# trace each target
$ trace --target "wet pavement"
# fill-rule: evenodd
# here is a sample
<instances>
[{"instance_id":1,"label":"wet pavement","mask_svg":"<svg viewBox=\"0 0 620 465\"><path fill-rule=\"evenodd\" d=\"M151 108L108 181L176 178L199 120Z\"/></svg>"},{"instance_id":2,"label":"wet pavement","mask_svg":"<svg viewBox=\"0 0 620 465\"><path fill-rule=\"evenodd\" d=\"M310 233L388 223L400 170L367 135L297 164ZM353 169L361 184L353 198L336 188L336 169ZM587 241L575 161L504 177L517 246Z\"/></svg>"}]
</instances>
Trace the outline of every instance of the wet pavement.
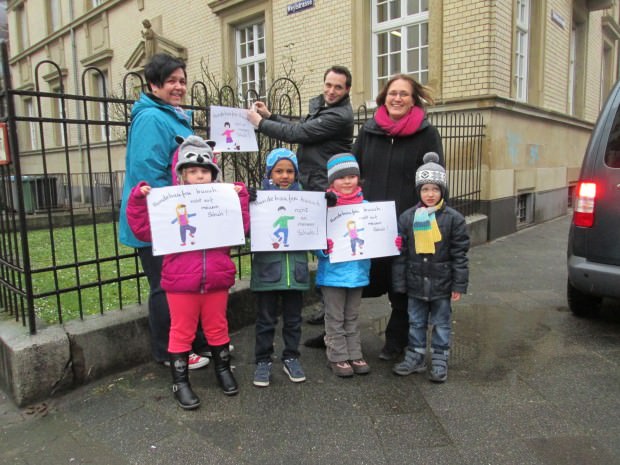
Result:
<instances>
[{"instance_id":1,"label":"wet pavement","mask_svg":"<svg viewBox=\"0 0 620 465\"><path fill-rule=\"evenodd\" d=\"M478 247L470 252L471 275L469 292L454 308L454 341L447 384L431 384L423 373L400 378L391 373L392 363L376 359L382 345L381 332L388 310L385 298L364 300L363 313L363 346L372 367L371 375L339 380L327 369L323 351L302 347L302 360L308 380L300 384L291 383L275 360L273 380L269 388L253 388L253 327L248 327L233 335L235 372L241 388L239 396L228 398L217 388L212 368L192 372L190 379L203 404L197 411L183 412L171 398L169 371L152 363L100 380L65 395L25 409L18 409L0 392L0 464L92 464L105 465L145 464L293 464L297 465L478 464L620 464L620 302L606 301L601 316L594 320L574 318L568 310L565 295L565 251L569 217L563 217ZM304 324L304 338L317 334L318 328Z\"/></svg>"}]
</instances>

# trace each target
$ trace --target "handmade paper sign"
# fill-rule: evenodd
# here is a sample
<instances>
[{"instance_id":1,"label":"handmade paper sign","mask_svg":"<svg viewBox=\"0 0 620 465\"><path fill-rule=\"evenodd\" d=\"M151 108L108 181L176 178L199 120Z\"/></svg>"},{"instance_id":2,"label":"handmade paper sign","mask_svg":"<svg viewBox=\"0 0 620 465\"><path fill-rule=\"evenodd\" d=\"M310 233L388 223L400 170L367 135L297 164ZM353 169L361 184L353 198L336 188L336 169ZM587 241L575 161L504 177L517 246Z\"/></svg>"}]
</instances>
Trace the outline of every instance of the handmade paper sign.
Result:
<instances>
[{"instance_id":1,"label":"handmade paper sign","mask_svg":"<svg viewBox=\"0 0 620 465\"><path fill-rule=\"evenodd\" d=\"M153 255L159 255L243 244L245 240L240 202L232 184L214 183L153 188L147 198L150 225L152 234Z\"/></svg>"},{"instance_id":2,"label":"handmade paper sign","mask_svg":"<svg viewBox=\"0 0 620 465\"><path fill-rule=\"evenodd\" d=\"M246 110L231 107L211 106L210 117L210 124L211 131L210 138L216 142L215 150L222 152L254 152L258 151L258 147L254 128L248 120L246 116Z\"/></svg>"},{"instance_id":3,"label":"handmade paper sign","mask_svg":"<svg viewBox=\"0 0 620 465\"><path fill-rule=\"evenodd\" d=\"M323 192L287 191L258 191L256 201L250 203L251 233L251 251L283 251L324 249L326 245L326 201Z\"/></svg>"},{"instance_id":4,"label":"handmade paper sign","mask_svg":"<svg viewBox=\"0 0 620 465\"><path fill-rule=\"evenodd\" d=\"M387 256L400 255L394 241L398 233L397 226L395 204L392 200L385 202L372 202L334 207L327 209L327 237L332 240L334 244L332 252L329 256L332 263Z\"/></svg>"}]
</instances>

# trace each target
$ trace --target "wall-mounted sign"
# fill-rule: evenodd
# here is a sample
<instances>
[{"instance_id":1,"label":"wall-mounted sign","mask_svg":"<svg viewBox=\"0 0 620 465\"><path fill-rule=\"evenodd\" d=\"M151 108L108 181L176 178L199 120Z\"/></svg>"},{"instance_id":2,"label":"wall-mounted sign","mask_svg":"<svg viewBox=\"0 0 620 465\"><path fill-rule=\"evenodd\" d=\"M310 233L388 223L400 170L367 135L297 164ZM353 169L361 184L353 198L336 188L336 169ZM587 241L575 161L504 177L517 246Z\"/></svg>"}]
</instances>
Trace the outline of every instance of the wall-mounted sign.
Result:
<instances>
[{"instance_id":1,"label":"wall-mounted sign","mask_svg":"<svg viewBox=\"0 0 620 465\"><path fill-rule=\"evenodd\" d=\"M306 9L314 7L315 2L313 1L315 0L301 0L291 4L287 5L287 13L288 15L293 14Z\"/></svg>"},{"instance_id":2,"label":"wall-mounted sign","mask_svg":"<svg viewBox=\"0 0 620 465\"><path fill-rule=\"evenodd\" d=\"M558 25L563 29L565 29L565 20L559 13L554 10L551 10L551 20Z\"/></svg>"},{"instance_id":3,"label":"wall-mounted sign","mask_svg":"<svg viewBox=\"0 0 620 465\"><path fill-rule=\"evenodd\" d=\"M10 162L10 153L8 139L8 132L6 123L0 123L0 165L9 164Z\"/></svg>"}]
</instances>

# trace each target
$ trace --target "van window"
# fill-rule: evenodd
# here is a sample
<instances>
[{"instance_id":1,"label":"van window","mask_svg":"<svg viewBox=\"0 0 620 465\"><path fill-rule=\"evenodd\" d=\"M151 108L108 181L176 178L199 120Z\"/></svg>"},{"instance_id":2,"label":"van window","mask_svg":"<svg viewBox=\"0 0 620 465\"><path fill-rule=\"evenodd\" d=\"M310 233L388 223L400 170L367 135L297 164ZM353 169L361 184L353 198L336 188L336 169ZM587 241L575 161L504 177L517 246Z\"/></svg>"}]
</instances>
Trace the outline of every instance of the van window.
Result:
<instances>
[{"instance_id":1,"label":"van window","mask_svg":"<svg viewBox=\"0 0 620 465\"><path fill-rule=\"evenodd\" d=\"M620 107L615 116L606 149L605 156L605 164L610 167L615 168L620 168Z\"/></svg>"}]
</instances>

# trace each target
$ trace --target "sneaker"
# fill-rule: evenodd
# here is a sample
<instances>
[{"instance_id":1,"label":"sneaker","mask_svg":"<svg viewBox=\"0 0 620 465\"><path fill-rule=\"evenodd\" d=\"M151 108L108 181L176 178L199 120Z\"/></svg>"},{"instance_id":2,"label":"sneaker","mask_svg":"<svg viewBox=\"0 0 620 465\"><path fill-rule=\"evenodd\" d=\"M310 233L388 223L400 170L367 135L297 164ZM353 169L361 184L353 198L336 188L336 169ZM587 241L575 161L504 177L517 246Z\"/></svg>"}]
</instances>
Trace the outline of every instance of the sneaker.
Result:
<instances>
[{"instance_id":1,"label":"sneaker","mask_svg":"<svg viewBox=\"0 0 620 465\"><path fill-rule=\"evenodd\" d=\"M256 367L254 374L253 384L258 387L265 387L269 386L272 366L272 362L257 362Z\"/></svg>"},{"instance_id":2,"label":"sneaker","mask_svg":"<svg viewBox=\"0 0 620 465\"><path fill-rule=\"evenodd\" d=\"M370 372L370 367L366 361L362 358L358 359L349 361L349 363L353 370L354 374L362 375L367 374Z\"/></svg>"},{"instance_id":3,"label":"sneaker","mask_svg":"<svg viewBox=\"0 0 620 465\"><path fill-rule=\"evenodd\" d=\"M292 358L283 360L283 370L288 376L291 381L297 383L302 382L306 380L305 375L298 358Z\"/></svg>"},{"instance_id":4,"label":"sneaker","mask_svg":"<svg viewBox=\"0 0 620 465\"><path fill-rule=\"evenodd\" d=\"M336 376L341 377L350 377L354 375L353 369L350 364L346 361L339 362L328 362L328 367L330 367L332 371Z\"/></svg>"},{"instance_id":5,"label":"sneaker","mask_svg":"<svg viewBox=\"0 0 620 465\"><path fill-rule=\"evenodd\" d=\"M199 369L204 367L208 365L210 361L210 359L206 357L201 356L195 353L190 353L189 358L188 364L188 368L191 370Z\"/></svg>"},{"instance_id":6,"label":"sneaker","mask_svg":"<svg viewBox=\"0 0 620 465\"><path fill-rule=\"evenodd\" d=\"M392 370L395 374L402 376L406 376L411 374L416 373L422 372L426 370L425 358L423 354L417 352L407 351L404 360L393 367Z\"/></svg>"},{"instance_id":7,"label":"sneaker","mask_svg":"<svg viewBox=\"0 0 620 465\"><path fill-rule=\"evenodd\" d=\"M446 354L433 352L431 358L431 369L429 373L429 379L434 382L438 383L442 383L447 380L448 364L447 366L448 355Z\"/></svg>"}]
</instances>

